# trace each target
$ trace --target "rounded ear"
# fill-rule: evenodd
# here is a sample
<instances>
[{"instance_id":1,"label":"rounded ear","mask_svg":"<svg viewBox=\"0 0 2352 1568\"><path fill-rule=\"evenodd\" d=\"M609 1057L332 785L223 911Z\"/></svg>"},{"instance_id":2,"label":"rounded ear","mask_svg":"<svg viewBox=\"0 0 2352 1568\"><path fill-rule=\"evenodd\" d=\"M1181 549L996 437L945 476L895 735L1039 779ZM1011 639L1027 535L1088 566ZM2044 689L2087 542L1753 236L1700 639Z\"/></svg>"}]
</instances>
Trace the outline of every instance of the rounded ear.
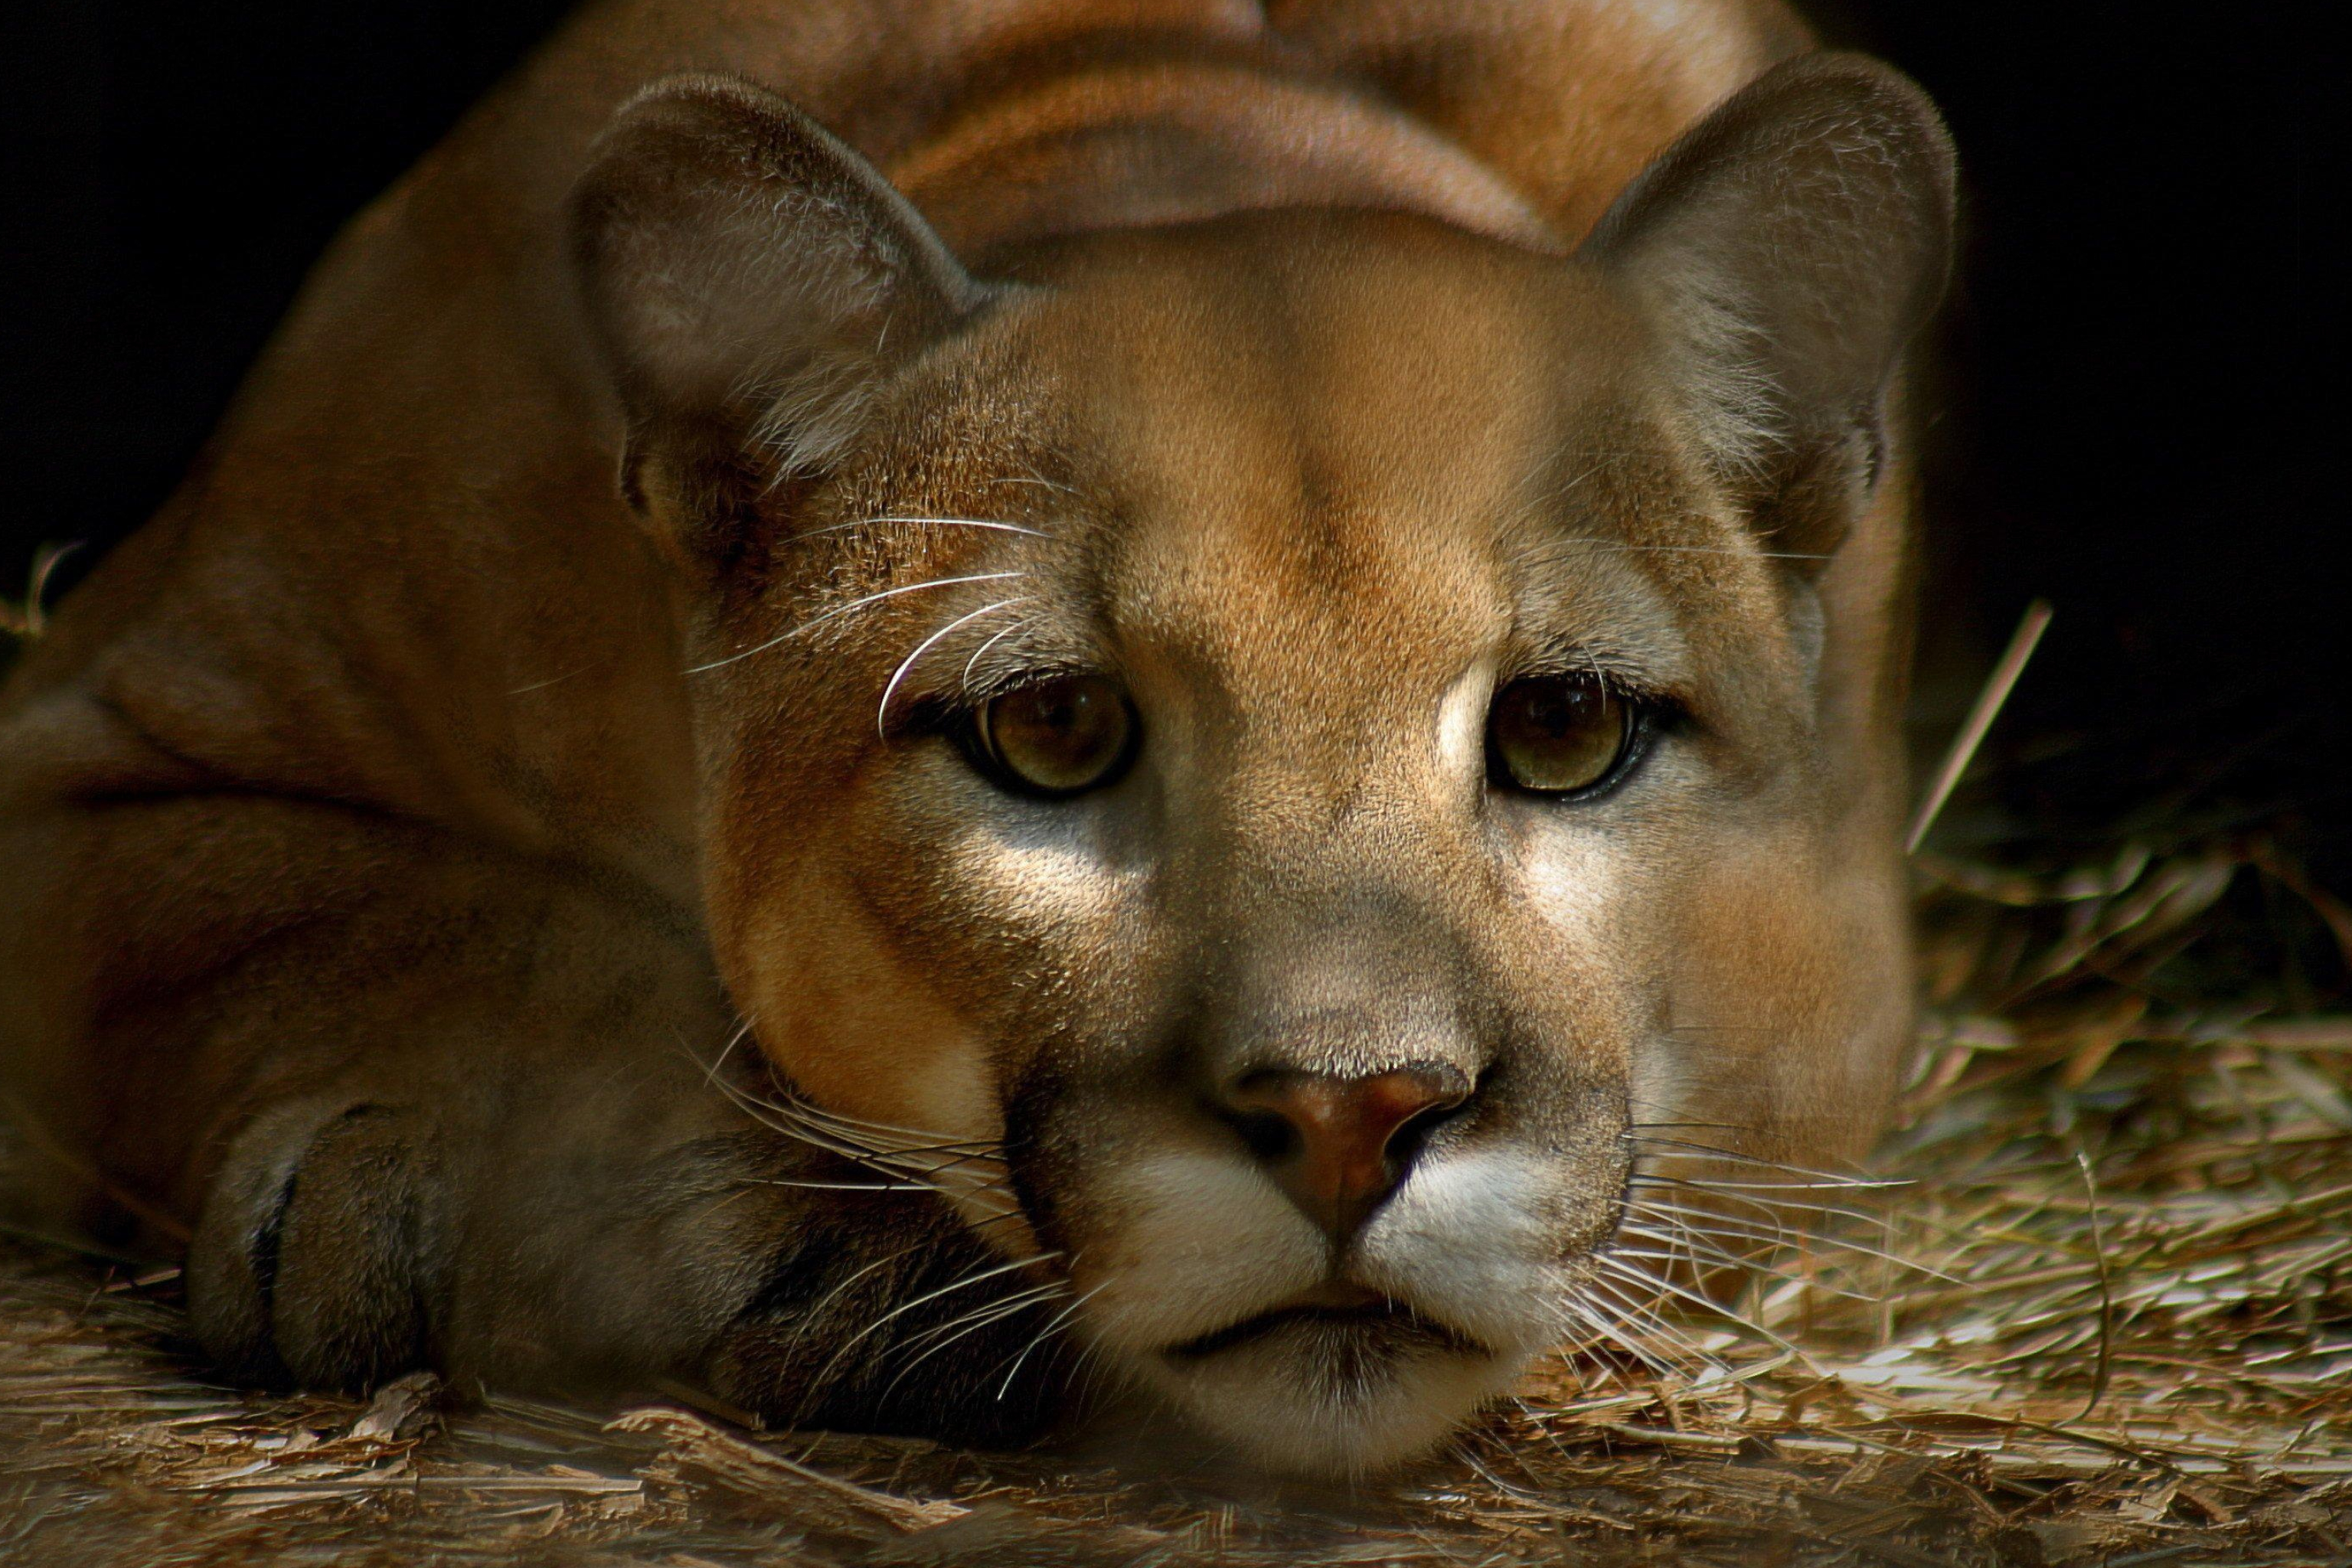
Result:
<instances>
[{"instance_id":1,"label":"rounded ear","mask_svg":"<svg viewBox=\"0 0 2352 1568\"><path fill-rule=\"evenodd\" d=\"M714 571L741 552L761 496L779 480L819 468L856 433L866 395L884 369L884 354L901 355L949 328L985 297L918 212L863 156L784 100L740 79L706 76L669 79L645 89L617 111L571 197L573 255L588 313L625 412L623 491L681 562Z\"/></svg>"},{"instance_id":2,"label":"rounded ear","mask_svg":"<svg viewBox=\"0 0 2352 1568\"><path fill-rule=\"evenodd\" d=\"M1833 552L1866 504L1885 454L1888 400L1906 347L1939 303L1948 268L1954 221L1954 153L1939 116L1923 91L1895 69L1861 56L1822 53L1786 61L1732 97L1677 141L1621 195L1580 251L1633 290L1669 346L1711 458L1767 532L1793 554Z\"/></svg>"}]
</instances>

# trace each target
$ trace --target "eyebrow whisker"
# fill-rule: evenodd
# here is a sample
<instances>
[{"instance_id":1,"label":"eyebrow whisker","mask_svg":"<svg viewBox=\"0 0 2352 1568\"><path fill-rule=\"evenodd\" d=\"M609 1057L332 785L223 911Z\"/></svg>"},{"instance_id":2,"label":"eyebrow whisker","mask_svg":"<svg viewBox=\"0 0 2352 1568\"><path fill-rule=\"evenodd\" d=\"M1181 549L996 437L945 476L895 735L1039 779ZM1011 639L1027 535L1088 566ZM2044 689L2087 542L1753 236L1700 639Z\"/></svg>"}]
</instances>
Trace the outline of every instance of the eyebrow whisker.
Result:
<instances>
[{"instance_id":1,"label":"eyebrow whisker","mask_svg":"<svg viewBox=\"0 0 2352 1568\"><path fill-rule=\"evenodd\" d=\"M1023 629L1030 624L1028 617L1016 617L1009 624L981 643L968 659L959 680L959 687L968 691L973 670L979 659L1000 640Z\"/></svg>"},{"instance_id":2,"label":"eyebrow whisker","mask_svg":"<svg viewBox=\"0 0 2352 1568\"><path fill-rule=\"evenodd\" d=\"M1814 552L1778 552L1759 550L1738 546L1684 546L1646 544L1612 541L1577 539L1559 542L1558 548L1577 547L1615 552L1636 553L1707 553L1753 557L1760 559L1824 561L1831 559L1828 554Z\"/></svg>"},{"instance_id":3,"label":"eyebrow whisker","mask_svg":"<svg viewBox=\"0 0 2352 1568\"><path fill-rule=\"evenodd\" d=\"M884 689L877 710L877 737L887 739L887 716L888 705L899 686L926 652L957 629L973 621L1013 605L1032 602L1032 596L1019 596L996 602L952 620L921 641L899 665Z\"/></svg>"},{"instance_id":4,"label":"eyebrow whisker","mask_svg":"<svg viewBox=\"0 0 2352 1568\"><path fill-rule=\"evenodd\" d=\"M885 515L855 520L803 531L793 535L794 542L819 535L851 531L882 524L915 524L974 528L1009 532L1040 538L1053 537L1046 531L1024 525L992 520L910 515Z\"/></svg>"},{"instance_id":5,"label":"eyebrow whisker","mask_svg":"<svg viewBox=\"0 0 2352 1568\"><path fill-rule=\"evenodd\" d=\"M831 620L887 598L921 590L977 582L1005 580L1026 576L1024 571L1010 570L936 579L885 589L822 613L759 645L727 657L700 665L688 667L685 674L699 674L727 666L779 645Z\"/></svg>"}]
</instances>

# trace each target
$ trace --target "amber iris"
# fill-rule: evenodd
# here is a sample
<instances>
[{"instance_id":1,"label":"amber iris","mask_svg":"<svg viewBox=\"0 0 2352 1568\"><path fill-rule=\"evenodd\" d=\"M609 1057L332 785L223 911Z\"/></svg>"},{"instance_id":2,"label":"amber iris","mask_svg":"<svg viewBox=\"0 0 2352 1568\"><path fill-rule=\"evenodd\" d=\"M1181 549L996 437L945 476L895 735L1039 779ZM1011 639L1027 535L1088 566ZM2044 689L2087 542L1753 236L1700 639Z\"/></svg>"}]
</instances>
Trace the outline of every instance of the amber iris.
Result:
<instances>
[{"instance_id":1,"label":"amber iris","mask_svg":"<svg viewBox=\"0 0 2352 1568\"><path fill-rule=\"evenodd\" d=\"M1506 687L1496 697L1489 714L1488 744L1491 767L1496 782L1539 794L1563 795L1590 791L1610 781L1627 753L1634 738L1635 711L1632 704L1594 677L1559 676L1520 679Z\"/></svg>"},{"instance_id":2,"label":"amber iris","mask_svg":"<svg viewBox=\"0 0 2352 1568\"><path fill-rule=\"evenodd\" d=\"M1098 676L1074 676L1053 679L1002 694L984 703L974 717L972 741L982 765L1006 785L1042 796L1064 796L1107 785L1123 773L1133 750L1138 727L1131 705L1118 685Z\"/></svg>"}]
</instances>

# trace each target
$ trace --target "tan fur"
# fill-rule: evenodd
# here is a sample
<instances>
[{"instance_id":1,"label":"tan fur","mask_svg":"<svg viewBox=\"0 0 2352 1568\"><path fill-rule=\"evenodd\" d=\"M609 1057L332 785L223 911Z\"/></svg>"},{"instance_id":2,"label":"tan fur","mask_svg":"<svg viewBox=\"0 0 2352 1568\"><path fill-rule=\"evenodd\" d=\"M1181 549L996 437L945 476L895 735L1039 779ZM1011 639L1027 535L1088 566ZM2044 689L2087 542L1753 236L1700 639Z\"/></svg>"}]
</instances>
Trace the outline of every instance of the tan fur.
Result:
<instances>
[{"instance_id":1,"label":"tan fur","mask_svg":"<svg viewBox=\"0 0 2352 1568\"><path fill-rule=\"evenodd\" d=\"M1479 1342L1483 1354L1399 1347L1391 1383L1351 1405L1265 1342L1200 1371L1154 1352L1290 1298L1303 1240L1190 1086L1254 1062L1369 1073L1410 1055L1497 1075L1474 1117L1430 1148L1525 1208L1532 1294L1572 1289L1625 1188L1628 1120L1706 1121L1733 1152L1821 1163L1864 1154L1884 1111L1908 1005L1895 826L1909 499L1893 363L1939 280L1950 174L1932 116L1892 74L1851 62L1801 74L1741 159L1801 161L1774 207L1700 133L1572 256L1636 174L1713 106L1806 42L1765 0L1072 4L614 2L588 8L336 244L179 496L77 592L8 689L0 742L0 1042L11 1099L66 1150L50 1186L84 1224L192 1229L199 1326L248 1375L362 1383L420 1359L509 1382L691 1375L773 1414L1001 1437L1066 1406L1044 1353L1023 1396L994 1384L1034 1334L1100 1347L1131 1390L1271 1463L1344 1470L1424 1445L1553 1331L1425 1274L1450 1225L1409 1184L1346 1269ZM1482 795L1485 694L1563 647L1685 710L1633 791L1570 811ZM1066 807L1007 804L919 721L974 683L1069 668L1115 670L1147 725L1136 778ZM761 1128L722 1092L767 1094L753 1047L817 1107L929 1143L937 1203ZM835 150L755 89L718 80L620 105L677 70L717 70L782 92L848 144ZM1006 1308L909 1376L908 1362L993 1294ZM1150 1272L1207 1246L1192 1285Z\"/></svg>"}]
</instances>

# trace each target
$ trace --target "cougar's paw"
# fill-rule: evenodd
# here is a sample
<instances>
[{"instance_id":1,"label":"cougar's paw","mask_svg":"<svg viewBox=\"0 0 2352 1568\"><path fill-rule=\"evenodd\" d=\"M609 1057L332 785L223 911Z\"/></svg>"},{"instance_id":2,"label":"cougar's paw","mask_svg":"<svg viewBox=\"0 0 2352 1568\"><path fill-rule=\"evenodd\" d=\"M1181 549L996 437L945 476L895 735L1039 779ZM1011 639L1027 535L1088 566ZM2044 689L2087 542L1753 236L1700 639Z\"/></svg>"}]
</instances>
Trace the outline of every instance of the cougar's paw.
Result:
<instances>
[{"instance_id":1,"label":"cougar's paw","mask_svg":"<svg viewBox=\"0 0 2352 1568\"><path fill-rule=\"evenodd\" d=\"M198 1337L229 1371L255 1381L358 1391L424 1363L426 1346L426 1283L431 1271L428 1225L435 1160L417 1118L399 1109L339 1100L278 1106L248 1124L235 1140L205 1204L189 1250L185 1279Z\"/></svg>"}]
</instances>

